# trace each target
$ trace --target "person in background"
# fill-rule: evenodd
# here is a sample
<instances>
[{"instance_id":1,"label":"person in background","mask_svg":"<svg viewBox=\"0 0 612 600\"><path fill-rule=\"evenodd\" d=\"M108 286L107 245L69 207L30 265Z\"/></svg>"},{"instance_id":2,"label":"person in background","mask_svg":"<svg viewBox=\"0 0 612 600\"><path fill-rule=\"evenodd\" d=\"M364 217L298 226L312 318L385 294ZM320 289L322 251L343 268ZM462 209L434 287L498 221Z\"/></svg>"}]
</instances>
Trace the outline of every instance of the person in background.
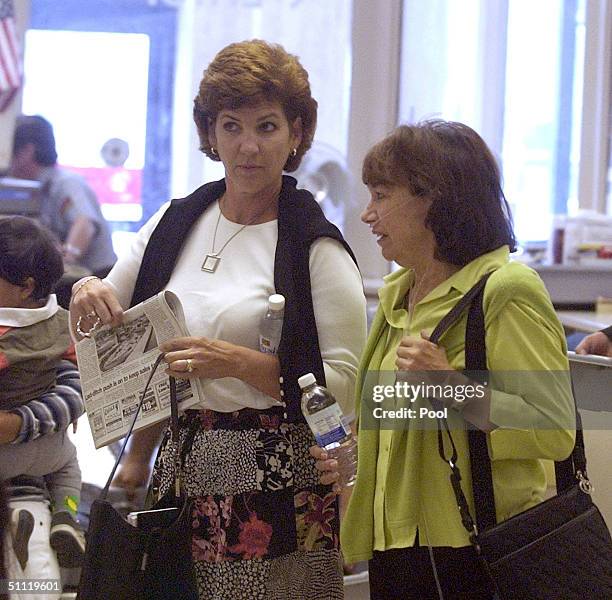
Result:
<instances>
[{"instance_id":1,"label":"person in background","mask_svg":"<svg viewBox=\"0 0 612 600\"><path fill-rule=\"evenodd\" d=\"M51 234L26 217L0 217L0 409L7 411L25 405L53 387L56 382L56 370L59 362L66 358L75 360L74 347L70 339L67 312L58 306L51 289L63 272L62 256ZM50 542L57 554L60 567L74 567L80 564L84 551L84 538L75 518L80 496L81 480L75 448L64 429L25 444L0 444L0 476L9 479L22 475L43 477L51 497L53 513L51 523ZM28 560L28 540L34 524L34 517L27 511L22 509L17 517L17 535L12 546L23 569Z\"/></svg>"},{"instance_id":2,"label":"person in background","mask_svg":"<svg viewBox=\"0 0 612 600\"><path fill-rule=\"evenodd\" d=\"M576 347L576 353L585 355L586 354L593 354L612 357L612 326L609 327L598 332L593 333L585 337Z\"/></svg>"},{"instance_id":3,"label":"person in background","mask_svg":"<svg viewBox=\"0 0 612 600\"><path fill-rule=\"evenodd\" d=\"M113 249L109 226L102 214L95 193L81 176L58 166L54 132L51 124L41 116L19 116L16 122L9 176L39 181L41 185L41 222L55 234L62 244L63 255L66 266L77 265L100 277L106 276L116 259Z\"/></svg>"},{"instance_id":4,"label":"person in background","mask_svg":"<svg viewBox=\"0 0 612 600\"><path fill-rule=\"evenodd\" d=\"M187 494L194 499L193 557L201 599L275 598L279 600L338 600L344 597L338 534L337 502L331 487L319 484L318 473L307 449L315 441L301 413L298 377L310 371L333 392L347 414L351 413L357 362L365 341L366 321L364 289L353 255L337 228L328 221L310 192L296 188L296 180L282 173L296 170L313 140L318 105L311 95L308 75L297 59L280 46L254 40L229 45L218 53L204 73L195 101L194 116L203 153L224 165L225 178L201 187L187 197L165 205L141 230L130 253L121 257L105 281L91 279L75 283L71 309L72 322L81 317L85 330L98 315L104 324L119 324L123 310L167 288L182 300L189 336L161 344L169 374L179 378L200 378L204 395L199 410L189 410L181 417L182 471ZM258 324L272 292L282 294L286 300L281 340L277 355L260 352ZM159 440L154 428L135 434L126 466L118 480L125 487L146 481L151 450ZM169 490L174 467L167 433L157 457L152 484L155 499Z\"/></svg>"},{"instance_id":5,"label":"person in background","mask_svg":"<svg viewBox=\"0 0 612 600\"><path fill-rule=\"evenodd\" d=\"M383 256L403 267L387 276L379 294L380 302L361 361L356 394L359 421L357 478L341 530L342 548L348 562L368 560L371 598L375 600L434 599L473 600L494 598L490 583L464 529L449 478L450 467L439 455L436 421L428 424L406 419L403 427L363 426L372 420L372 384L394 383L402 372L419 377L445 375L445 386L476 385L464 375L466 315L445 332L437 345L428 340L437 324L484 275L491 272L485 288L483 301L487 364L489 371L568 371L565 336L546 290L537 273L519 262L509 262L509 252L515 249L514 233L495 158L475 131L460 123L433 120L398 128L368 152L363 165L363 179L372 196L361 217L375 235ZM574 446L574 405L568 377L552 378L551 386L538 385L534 378L513 376L503 378L504 389L487 390L462 402L449 395L439 399L447 408L463 480L462 487L474 516L466 423L486 432L491 462L497 521L502 521L542 501L546 490L545 460L565 460ZM319 448L311 448L325 483L337 480L337 465ZM411 405L416 410L430 407L427 398L417 397Z\"/></svg>"}]
</instances>

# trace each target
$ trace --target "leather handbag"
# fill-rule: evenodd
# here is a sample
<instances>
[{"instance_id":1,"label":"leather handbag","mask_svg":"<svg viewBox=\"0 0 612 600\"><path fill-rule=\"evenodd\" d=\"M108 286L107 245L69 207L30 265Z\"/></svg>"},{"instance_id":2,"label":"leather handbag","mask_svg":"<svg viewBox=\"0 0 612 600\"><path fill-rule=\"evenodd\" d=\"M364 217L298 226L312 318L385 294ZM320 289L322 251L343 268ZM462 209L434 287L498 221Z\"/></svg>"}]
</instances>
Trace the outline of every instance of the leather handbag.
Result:
<instances>
[{"instance_id":1,"label":"leather handbag","mask_svg":"<svg viewBox=\"0 0 612 600\"><path fill-rule=\"evenodd\" d=\"M170 376L171 416L172 443L175 449L175 487L151 508L155 509L177 507L176 518L169 525L143 528L130 525L106 499L110 485L132 431L152 376L164 355L160 355L152 369L131 425L107 482L99 497L92 503L89 526L86 536L86 551L77 598L81 600L197 600L198 596L191 554L191 503L181 491L179 463L178 423L178 410L175 379Z\"/></svg>"},{"instance_id":2,"label":"leather handbag","mask_svg":"<svg viewBox=\"0 0 612 600\"><path fill-rule=\"evenodd\" d=\"M486 434L478 430L468 430L468 438L476 519L471 516L468 504L461 487L461 474L457 464L457 453L446 419L438 419L439 453L451 469L450 479L463 525L470 535L470 540L500 600L553 600L612 599L612 539L603 517L591 498L592 487L587 477L586 460L580 415L576 408L576 440L574 449L566 460L555 463L557 495L497 525L496 520L491 464L488 452ZM483 277L441 321L429 338L436 344L443 333L469 308L465 340L466 371L472 378L475 373L486 374L486 355L483 301L484 290L489 274ZM450 457L445 456L443 440L444 433L448 437L452 451Z\"/></svg>"}]
</instances>

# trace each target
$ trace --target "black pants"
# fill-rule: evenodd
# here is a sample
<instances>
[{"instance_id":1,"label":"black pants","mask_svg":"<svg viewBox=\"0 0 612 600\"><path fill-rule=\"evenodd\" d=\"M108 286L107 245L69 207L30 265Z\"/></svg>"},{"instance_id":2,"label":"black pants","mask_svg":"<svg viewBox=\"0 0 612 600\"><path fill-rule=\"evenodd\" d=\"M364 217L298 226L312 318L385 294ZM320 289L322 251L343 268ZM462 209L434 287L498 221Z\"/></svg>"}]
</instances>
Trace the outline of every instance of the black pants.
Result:
<instances>
[{"instance_id":1,"label":"black pants","mask_svg":"<svg viewBox=\"0 0 612 600\"><path fill-rule=\"evenodd\" d=\"M435 581L428 548L417 546L408 548L388 550L383 552L374 552L373 557L369 562L369 576L371 600L438 600L439 597ZM443 594L444 600L492 600L494 595L490 588L488 579L477 559L472 547L459 548L438 547L433 549L437 572Z\"/></svg>"}]
</instances>

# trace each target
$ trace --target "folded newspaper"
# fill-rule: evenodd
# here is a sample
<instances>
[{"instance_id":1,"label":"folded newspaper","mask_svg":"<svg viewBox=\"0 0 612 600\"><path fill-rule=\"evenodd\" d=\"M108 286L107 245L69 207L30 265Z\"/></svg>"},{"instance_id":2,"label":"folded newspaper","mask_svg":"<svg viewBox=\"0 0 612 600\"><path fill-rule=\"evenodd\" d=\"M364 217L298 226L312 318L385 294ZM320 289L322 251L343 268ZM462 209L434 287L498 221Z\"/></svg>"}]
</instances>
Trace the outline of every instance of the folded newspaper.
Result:
<instances>
[{"instance_id":1,"label":"folded newspaper","mask_svg":"<svg viewBox=\"0 0 612 600\"><path fill-rule=\"evenodd\" d=\"M77 343L76 350L85 406L96 449L125 436L130 426L152 367L160 352L158 348L159 344L174 338L189 335L185 325L183 310L179 298L171 291L164 291L125 312L122 325L112 328L105 326ZM149 426L170 416L169 380L162 362L152 379L135 426L135 430ZM185 409L198 403L202 395L199 380L177 380L177 396L180 408Z\"/></svg>"}]
</instances>

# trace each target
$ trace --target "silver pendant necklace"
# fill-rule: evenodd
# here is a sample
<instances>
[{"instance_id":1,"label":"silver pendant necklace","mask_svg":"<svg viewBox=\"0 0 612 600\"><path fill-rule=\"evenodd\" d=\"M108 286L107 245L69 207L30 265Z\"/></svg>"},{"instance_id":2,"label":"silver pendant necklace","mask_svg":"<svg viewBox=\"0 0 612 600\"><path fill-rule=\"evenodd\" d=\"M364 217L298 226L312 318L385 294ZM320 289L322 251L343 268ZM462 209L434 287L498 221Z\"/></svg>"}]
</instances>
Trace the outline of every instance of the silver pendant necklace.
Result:
<instances>
[{"instance_id":1,"label":"silver pendant necklace","mask_svg":"<svg viewBox=\"0 0 612 600\"><path fill-rule=\"evenodd\" d=\"M206 254L201 267L202 272L215 273L221 259L221 254L230 241L233 239L247 227L253 223L265 213L269 206L267 204L262 211L258 213L251 219L230 236L218 251L215 251L216 237L222 213L220 203L219 201L219 213L214 232L211 252Z\"/></svg>"}]
</instances>

